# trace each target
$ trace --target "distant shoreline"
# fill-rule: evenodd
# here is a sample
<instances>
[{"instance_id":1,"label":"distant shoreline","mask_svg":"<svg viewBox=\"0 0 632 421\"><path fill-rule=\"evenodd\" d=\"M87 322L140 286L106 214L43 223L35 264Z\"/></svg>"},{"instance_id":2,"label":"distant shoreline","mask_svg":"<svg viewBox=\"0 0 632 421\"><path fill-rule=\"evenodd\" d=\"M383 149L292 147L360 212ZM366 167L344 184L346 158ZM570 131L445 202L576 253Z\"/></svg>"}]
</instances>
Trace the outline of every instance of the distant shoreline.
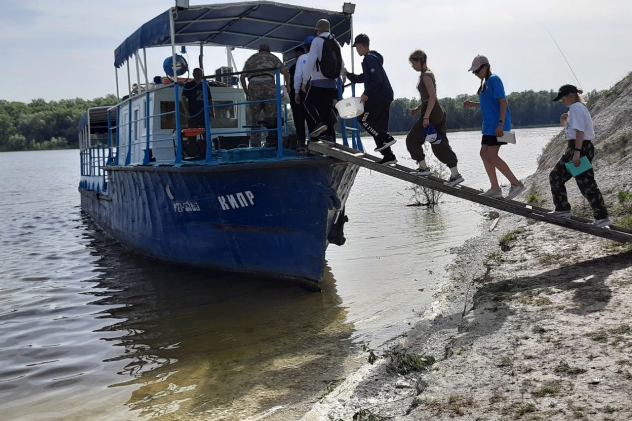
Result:
<instances>
[{"instance_id":1,"label":"distant shoreline","mask_svg":"<svg viewBox=\"0 0 632 421\"><path fill-rule=\"evenodd\" d=\"M79 149L73 146L67 146L69 147L58 148L60 147L45 149L13 150L15 151L7 150L0 151L0 153L7 152L24 152L56 150L60 150ZM517 129L524 129L541 128L554 127L558 124L549 124L547 125L538 125L520 126L514 127ZM468 129L449 129L448 132L480 131L480 128L470 128ZM408 131L398 131L394 132L391 132L391 135L399 136L408 134ZM361 132L363 137L369 137L365 132Z\"/></svg>"}]
</instances>

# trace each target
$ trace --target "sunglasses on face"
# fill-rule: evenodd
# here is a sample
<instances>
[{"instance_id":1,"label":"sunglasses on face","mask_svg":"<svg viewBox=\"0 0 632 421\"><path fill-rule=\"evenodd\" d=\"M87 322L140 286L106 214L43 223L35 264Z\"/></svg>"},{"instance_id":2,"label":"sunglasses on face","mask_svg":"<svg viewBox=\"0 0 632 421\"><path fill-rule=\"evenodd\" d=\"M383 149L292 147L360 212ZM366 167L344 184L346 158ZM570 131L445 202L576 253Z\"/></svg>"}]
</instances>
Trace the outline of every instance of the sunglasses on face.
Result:
<instances>
[{"instance_id":1,"label":"sunglasses on face","mask_svg":"<svg viewBox=\"0 0 632 421\"><path fill-rule=\"evenodd\" d=\"M487 65L485 64L481 66L477 69L472 72L473 74L477 74Z\"/></svg>"}]
</instances>

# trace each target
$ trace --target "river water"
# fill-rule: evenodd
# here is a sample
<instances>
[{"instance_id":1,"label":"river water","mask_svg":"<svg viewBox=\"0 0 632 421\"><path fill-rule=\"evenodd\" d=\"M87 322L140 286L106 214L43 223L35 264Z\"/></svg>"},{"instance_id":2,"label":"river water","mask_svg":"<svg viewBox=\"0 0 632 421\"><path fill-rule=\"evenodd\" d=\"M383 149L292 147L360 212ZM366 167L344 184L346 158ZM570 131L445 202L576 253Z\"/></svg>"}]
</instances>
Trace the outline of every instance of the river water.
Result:
<instances>
[{"instance_id":1,"label":"river water","mask_svg":"<svg viewBox=\"0 0 632 421\"><path fill-rule=\"evenodd\" d=\"M0 153L0 413L3 420L279 420L296 419L329 386L344 378L360 359L356 356L364 343L376 349L407 331L434 300L433 294L446 279L445 267L453 260L451 249L476 235L487 208L445 195L435 210L409 206L413 192L407 183L361 169L347 203L346 245L327 250L327 272L322 293L309 292L294 286L274 284L250 277L215 275L206 271L163 264L131 254L101 233L80 213L78 150ZM501 147L501 154L520 179L535 171L537 155L558 128L517 129L518 144ZM481 138L479 132L455 132L449 136L467 186L488 189L488 182L478 153ZM393 149L403 164L413 166L401 135ZM374 147L371 138L363 139L369 151Z\"/></svg>"}]
</instances>

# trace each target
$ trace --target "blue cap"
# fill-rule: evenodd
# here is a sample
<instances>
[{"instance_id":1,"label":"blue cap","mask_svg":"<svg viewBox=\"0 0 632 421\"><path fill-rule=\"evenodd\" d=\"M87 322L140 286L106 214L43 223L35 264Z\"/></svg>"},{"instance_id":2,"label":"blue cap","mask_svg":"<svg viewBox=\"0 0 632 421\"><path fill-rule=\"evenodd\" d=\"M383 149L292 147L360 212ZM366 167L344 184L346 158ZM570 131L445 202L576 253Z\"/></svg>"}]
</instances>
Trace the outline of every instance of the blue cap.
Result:
<instances>
[{"instance_id":1,"label":"blue cap","mask_svg":"<svg viewBox=\"0 0 632 421\"><path fill-rule=\"evenodd\" d=\"M304 43L306 45L308 45L312 43L315 37L311 35L305 38Z\"/></svg>"},{"instance_id":2,"label":"blue cap","mask_svg":"<svg viewBox=\"0 0 632 421\"><path fill-rule=\"evenodd\" d=\"M431 144L439 144L441 141L441 137L432 124L429 124L429 126L423 130L423 137L425 141L429 142Z\"/></svg>"}]
</instances>

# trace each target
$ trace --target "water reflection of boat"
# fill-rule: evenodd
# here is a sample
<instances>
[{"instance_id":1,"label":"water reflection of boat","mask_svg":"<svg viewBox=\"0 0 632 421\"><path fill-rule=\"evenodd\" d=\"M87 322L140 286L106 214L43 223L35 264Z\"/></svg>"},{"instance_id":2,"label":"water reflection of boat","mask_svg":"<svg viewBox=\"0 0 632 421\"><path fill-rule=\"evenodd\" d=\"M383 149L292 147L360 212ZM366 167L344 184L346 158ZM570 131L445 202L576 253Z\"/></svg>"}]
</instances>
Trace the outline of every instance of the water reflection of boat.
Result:
<instances>
[{"instance_id":1,"label":"water reflection of boat","mask_svg":"<svg viewBox=\"0 0 632 421\"><path fill-rule=\"evenodd\" d=\"M231 85L232 80L223 69L218 77L229 82L225 87L215 83L210 87L215 104L210 104L203 88L205 125L196 139L186 138L178 108L180 87L178 83L150 83L144 50L151 47L171 46L172 67L167 67L175 80L183 68L176 54L176 45L226 45L230 63L232 47L253 49L264 43L288 59L321 18L329 19L334 33L342 45L351 39L351 9L346 5L346 12L334 12L265 1L248 2L172 8L148 22L130 36L115 50L115 68L127 65L129 96L117 105L89 110L80 121L81 169L80 189L82 208L110 235L124 246L142 254L174 262L297 280L317 289L323 277L325 252L329 242L342 243L340 232L344 218L344 206L358 170L357 166L321 156L308 156L284 145L283 136L288 124L281 117L280 75L277 69L277 118L268 130L267 146L259 147L250 143L251 127L246 125L246 100L242 89ZM188 145L197 145L202 152L196 156L188 155ZM131 84L131 72L138 76L135 90ZM209 109L219 110L211 119Z\"/></svg>"},{"instance_id":2,"label":"water reflection of boat","mask_svg":"<svg viewBox=\"0 0 632 421\"><path fill-rule=\"evenodd\" d=\"M312 294L297 286L270 283L262 279L236 276L211 276L205 271L194 268L167 264L157 267L152 260L130 256L126 250L104 238L98 238L90 245L98 259L95 263L99 276L98 281L101 298L95 303L106 307L102 314L116 321L102 331L107 331L107 340L125 349L118 356L107 361L121 368L122 380L113 386L136 387L126 405L145 419L152 419L170 411L172 419L208 419L241 420L272 407L294 404L308 397L318 397L330 382L344 377L344 362L353 346L351 339L353 325L346 322L346 312L336 291L335 282L329 270L325 271L323 294ZM286 420L299 418L288 414L292 409L285 408Z\"/></svg>"}]
</instances>

